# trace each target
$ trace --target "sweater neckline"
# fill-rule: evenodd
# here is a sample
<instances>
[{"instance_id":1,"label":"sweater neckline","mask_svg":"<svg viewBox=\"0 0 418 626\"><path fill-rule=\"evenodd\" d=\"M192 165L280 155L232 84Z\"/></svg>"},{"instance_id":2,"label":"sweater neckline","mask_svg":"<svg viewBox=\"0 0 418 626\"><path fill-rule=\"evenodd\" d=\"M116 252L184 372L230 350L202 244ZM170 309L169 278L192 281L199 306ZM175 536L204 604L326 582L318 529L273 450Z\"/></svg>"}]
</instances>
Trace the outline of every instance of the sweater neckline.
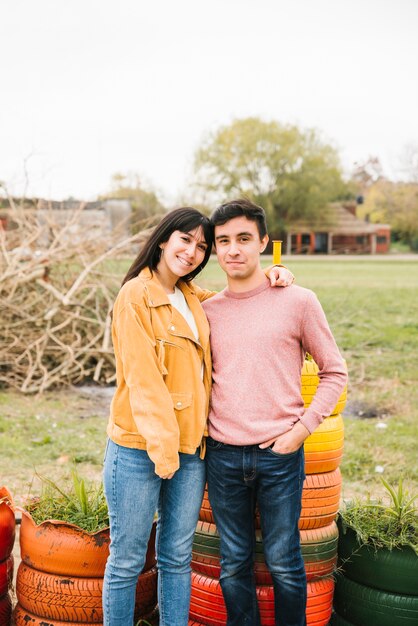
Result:
<instances>
[{"instance_id":1,"label":"sweater neckline","mask_svg":"<svg viewBox=\"0 0 418 626\"><path fill-rule=\"evenodd\" d=\"M249 291L243 292L236 292L230 291L227 287L224 291L224 296L234 299L243 299L250 298L257 295L270 288L270 283L267 277L263 283L257 287Z\"/></svg>"}]
</instances>

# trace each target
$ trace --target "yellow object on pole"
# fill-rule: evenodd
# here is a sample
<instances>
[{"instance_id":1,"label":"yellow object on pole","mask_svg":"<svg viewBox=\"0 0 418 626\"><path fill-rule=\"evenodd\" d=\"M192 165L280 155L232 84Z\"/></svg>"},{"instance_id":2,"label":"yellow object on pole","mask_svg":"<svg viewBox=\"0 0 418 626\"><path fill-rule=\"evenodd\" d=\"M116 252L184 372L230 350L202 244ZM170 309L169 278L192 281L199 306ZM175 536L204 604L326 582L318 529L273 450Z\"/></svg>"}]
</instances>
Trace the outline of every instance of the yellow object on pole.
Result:
<instances>
[{"instance_id":1,"label":"yellow object on pole","mask_svg":"<svg viewBox=\"0 0 418 626\"><path fill-rule=\"evenodd\" d=\"M282 241L280 240L274 240L273 243L273 264L276 265L280 265L281 263L281 259Z\"/></svg>"}]
</instances>

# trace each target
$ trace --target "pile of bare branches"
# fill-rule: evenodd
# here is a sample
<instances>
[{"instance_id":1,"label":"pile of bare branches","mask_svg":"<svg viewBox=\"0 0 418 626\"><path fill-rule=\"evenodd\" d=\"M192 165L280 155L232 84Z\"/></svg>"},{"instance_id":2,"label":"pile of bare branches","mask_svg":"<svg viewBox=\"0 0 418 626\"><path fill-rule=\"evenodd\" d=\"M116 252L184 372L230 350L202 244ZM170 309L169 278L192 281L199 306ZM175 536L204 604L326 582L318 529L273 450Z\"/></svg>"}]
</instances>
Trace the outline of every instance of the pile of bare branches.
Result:
<instances>
[{"instance_id":1,"label":"pile of bare branches","mask_svg":"<svg viewBox=\"0 0 418 626\"><path fill-rule=\"evenodd\" d=\"M44 211L40 220L39 212L17 207L12 202L7 214L7 228L0 227L0 301L1 323L0 346L0 385L15 388L26 393L38 393L55 386L91 380L101 383L111 383L115 377L115 365L111 340L111 312L115 296L128 265L126 258L135 254L146 230L137 235L121 238L116 232L99 234L86 227L80 229L81 206L58 223L52 212Z\"/></svg>"}]
</instances>

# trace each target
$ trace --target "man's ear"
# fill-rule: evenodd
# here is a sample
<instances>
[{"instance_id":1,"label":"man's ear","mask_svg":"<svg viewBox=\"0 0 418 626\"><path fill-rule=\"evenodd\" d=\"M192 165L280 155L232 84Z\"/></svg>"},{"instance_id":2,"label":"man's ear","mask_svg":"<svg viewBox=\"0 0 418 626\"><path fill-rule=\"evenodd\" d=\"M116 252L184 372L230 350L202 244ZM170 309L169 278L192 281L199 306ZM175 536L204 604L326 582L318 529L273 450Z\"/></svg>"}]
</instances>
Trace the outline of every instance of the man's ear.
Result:
<instances>
[{"instance_id":1,"label":"man's ear","mask_svg":"<svg viewBox=\"0 0 418 626\"><path fill-rule=\"evenodd\" d=\"M266 248L269 241L269 236L266 234L261 240L260 249L260 253L264 252L264 251Z\"/></svg>"}]
</instances>

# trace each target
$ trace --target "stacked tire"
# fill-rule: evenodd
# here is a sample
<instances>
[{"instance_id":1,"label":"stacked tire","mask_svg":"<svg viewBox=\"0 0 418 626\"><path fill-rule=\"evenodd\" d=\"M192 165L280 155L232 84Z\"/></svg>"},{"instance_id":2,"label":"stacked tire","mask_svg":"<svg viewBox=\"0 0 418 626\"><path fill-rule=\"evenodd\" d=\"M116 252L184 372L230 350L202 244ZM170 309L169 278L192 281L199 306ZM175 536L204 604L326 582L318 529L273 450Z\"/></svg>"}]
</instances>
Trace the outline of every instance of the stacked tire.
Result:
<instances>
[{"instance_id":1,"label":"stacked tire","mask_svg":"<svg viewBox=\"0 0 418 626\"><path fill-rule=\"evenodd\" d=\"M345 405L347 393L345 389L333 412L305 442L305 468L306 476L302 497L302 511L299 523L302 551L308 583L307 626L326 626L331 616L334 587L332 575L337 561L338 531L335 520L338 512L341 492L341 476L339 468L343 449L343 425L341 413ZM219 539L206 490L193 543L192 568L192 588L189 626L223 626L228 619L219 581L220 571ZM256 544L254 558L254 568L262 626L274 626L274 595L271 577L264 560L259 518L256 514ZM301 377L302 391L305 407L309 406L319 382L317 365L311 361L305 361Z\"/></svg>"},{"instance_id":2,"label":"stacked tire","mask_svg":"<svg viewBox=\"0 0 418 626\"><path fill-rule=\"evenodd\" d=\"M365 624L379 624L379 626L412 626L418 624L418 555L408 546L391 550L384 548L375 549L372 545L358 544L355 532L349 528L345 533L341 532L339 543L339 564L342 570L338 573L335 592L334 607L335 612L331 622L334 626L361 626Z\"/></svg>"},{"instance_id":3,"label":"stacked tire","mask_svg":"<svg viewBox=\"0 0 418 626\"><path fill-rule=\"evenodd\" d=\"M47 521L37 526L29 513L23 511L20 535L21 561L17 574L16 593L18 602L14 610L15 626L71 626L103 625L102 599L103 577L109 550L109 528L95 533L88 533L74 525L56 521ZM157 573L155 563L155 529L153 529L149 544L145 567L138 580L135 622L139 619L149 619L154 613L157 602Z\"/></svg>"},{"instance_id":4,"label":"stacked tire","mask_svg":"<svg viewBox=\"0 0 418 626\"><path fill-rule=\"evenodd\" d=\"M5 487L1 487L0 490L0 624L3 626L9 626L11 622L12 606L10 591L13 579L13 571L14 563L12 554L15 538L15 517L11 495Z\"/></svg>"}]
</instances>

